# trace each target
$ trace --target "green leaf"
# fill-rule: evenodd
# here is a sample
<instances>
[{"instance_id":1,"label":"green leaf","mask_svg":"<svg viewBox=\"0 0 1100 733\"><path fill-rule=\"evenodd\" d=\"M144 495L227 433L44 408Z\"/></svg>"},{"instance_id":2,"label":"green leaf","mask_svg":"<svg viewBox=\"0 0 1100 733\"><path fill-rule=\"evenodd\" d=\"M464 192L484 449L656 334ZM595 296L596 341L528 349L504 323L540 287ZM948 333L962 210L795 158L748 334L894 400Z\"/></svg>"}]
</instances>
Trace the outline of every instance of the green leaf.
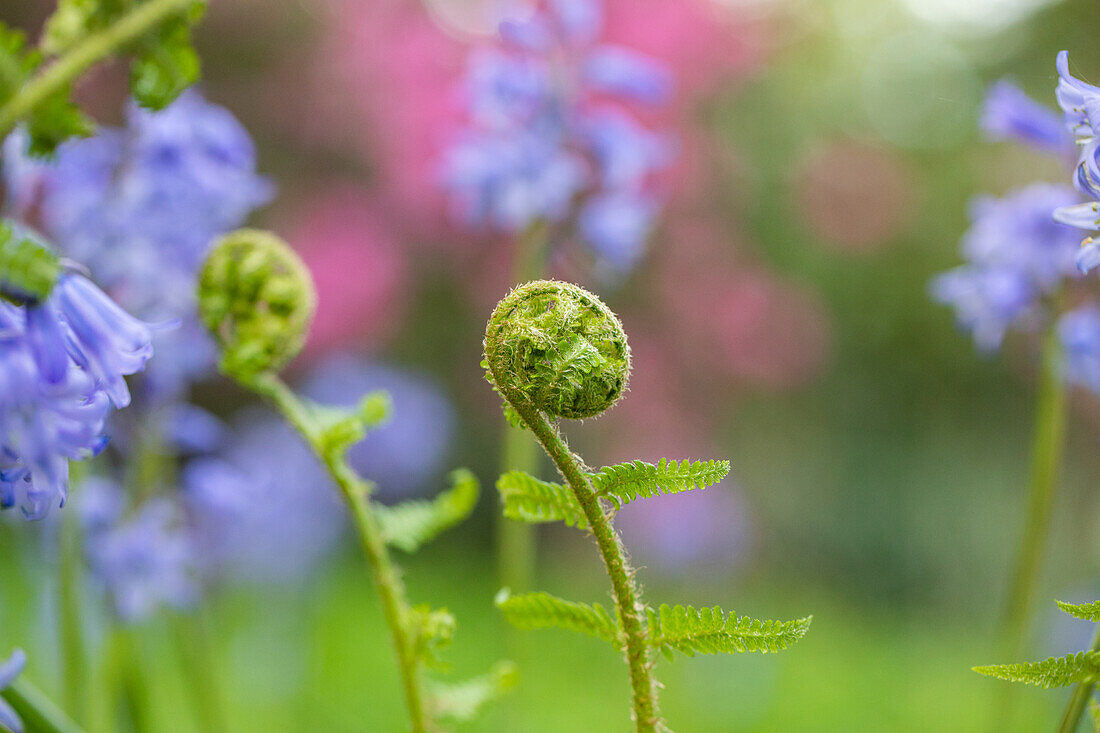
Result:
<instances>
[{"instance_id":1,"label":"green leaf","mask_svg":"<svg viewBox=\"0 0 1100 733\"><path fill-rule=\"evenodd\" d=\"M784 650L802 638L810 627L812 616L791 621L759 620L733 614L726 615L720 607L697 609L693 607L678 605L674 608L662 603L658 613L648 609L649 643L670 657L672 648L692 657L695 653L708 654L754 652L768 653Z\"/></svg>"},{"instance_id":2,"label":"green leaf","mask_svg":"<svg viewBox=\"0 0 1100 733\"><path fill-rule=\"evenodd\" d=\"M40 55L26 49L26 38L23 32L10 28L0 21L0 104L6 103L21 87L41 61Z\"/></svg>"},{"instance_id":3,"label":"green leaf","mask_svg":"<svg viewBox=\"0 0 1100 733\"><path fill-rule=\"evenodd\" d=\"M729 473L730 465L728 461L698 461L661 459L656 465L638 461L605 467L590 477L597 495L609 499L617 509L623 505L639 498L651 498L664 494L674 494L695 489L704 489L717 483Z\"/></svg>"},{"instance_id":4,"label":"green leaf","mask_svg":"<svg viewBox=\"0 0 1100 733\"><path fill-rule=\"evenodd\" d=\"M443 683L436 681L429 681L429 701L432 717L437 720L445 720L462 723L472 721L486 704L500 698L518 684L519 673L516 665L510 662L503 661L496 664L488 674L459 683Z\"/></svg>"},{"instance_id":5,"label":"green leaf","mask_svg":"<svg viewBox=\"0 0 1100 733\"><path fill-rule=\"evenodd\" d=\"M89 33L106 27L126 11L132 4L132 0L60 0L55 11L47 22L41 45L42 50L48 55L58 55L64 52L80 41Z\"/></svg>"},{"instance_id":6,"label":"green leaf","mask_svg":"<svg viewBox=\"0 0 1100 733\"><path fill-rule=\"evenodd\" d=\"M479 485L475 476L467 470L459 469L451 473L452 488L429 500L410 501L391 507L378 507L376 511L386 542L406 552L414 552L421 546L445 530L463 521L475 508L479 494Z\"/></svg>"},{"instance_id":7,"label":"green leaf","mask_svg":"<svg viewBox=\"0 0 1100 733\"><path fill-rule=\"evenodd\" d=\"M368 432L382 424L387 420L392 408L390 397L385 391L376 391L366 394L354 409L321 404L310 401L305 402L310 414L318 425L320 449L326 455L339 455L364 438Z\"/></svg>"},{"instance_id":8,"label":"green leaf","mask_svg":"<svg viewBox=\"0 0 1100 733\"><path fill-rule=\"evenodd\" d=\"M457 624L455 617L446 609L432 609L426 605L418 605L407 612L405 624L409 637L408 643L414 656L423 661L427 666L439 669L444 667L438 653L452 642Z\"/></svg>"},{"instance_id":9,"label":"green leaf","mask_svg":"<svg viewBox=\"0 0 1100 733\"><path fill-rule=\"evenodd\" d=\"M131 91L140 106L158 111L169 105L187 88L198 80L200 73L200 61L191 41L191 28L201 17L205 9L205 3L197 0L191 6L187 15L174 18L167 21L141 43L131 67Z\"/></svg>"},{"instance_id":10,"label":"green leaf","mask_svg":"<svg viewBox=\"0 0 1100 733\"><path fill-rule=\"evenodd\" d=\"M497 594L495 603L509 623L521 629L561 628L581 632L605 640L619 647L619 625L600 604L588 604L561 599L543 592L537 592L513 596L506 587Z\"/></svg>"},{"instance_id":11,"label":"green leaf","mask_svg":"<svg viewBox=\"0 0 1100 733\"><path fill-rule=\"evenodd\" d=\"M1021 682L1046 688L1063 687L1080 682L1094 682L1100 675L1100 652L1089 651L1030 663L993 665L974 667L973 670L984 675L1014 682Z\"/></svg>"},{"instance_id":12,"label":"green leaf","mask_svg":"<svg viewBox=\"0 0 1100 733\"><path fill-rule=\"evenodd\" d=\"M584 529L588 526L584 512L570 489L560 484L542 481L520 471L511 471L498 478L497 487L504 504L503 512L507 518L533 523L563 521L569 525Z\"/></svg>"},{"instance_id":13,"label":"green leaf","mask_svg":"<svg viewBox=\"0 0 1100 733\"><path fill-rule=\"evenodd\" d=\"M21 302L46 299L60 276L61 268L58 257L46 247L30 238L17 236L11 225L5 221L0 221L0 294Z\"/></svg>"},{"instance_id":14,"label":"green leaf","mask_svg":"<svg viewBox=\"0 0 1100 733\"><path fill-rule=\"evenodd\" d=\"M1096 601L1082 604L1071 604L1060 601L1055 601L1062 611L1077 618L1093 622L1100 622L1100 601Z\"/></svg>"}]
</instances>

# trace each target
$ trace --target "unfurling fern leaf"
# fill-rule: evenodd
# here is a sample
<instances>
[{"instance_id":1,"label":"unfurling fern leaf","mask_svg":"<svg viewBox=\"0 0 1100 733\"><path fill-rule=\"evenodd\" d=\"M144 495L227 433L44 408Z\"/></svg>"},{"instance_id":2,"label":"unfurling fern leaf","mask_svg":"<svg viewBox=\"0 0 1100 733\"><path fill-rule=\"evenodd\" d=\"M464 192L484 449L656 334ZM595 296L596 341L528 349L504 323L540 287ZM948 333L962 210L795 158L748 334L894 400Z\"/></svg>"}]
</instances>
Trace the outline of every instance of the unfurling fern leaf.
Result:
<instances>
[{"instance_id":1,"label":"unfurling fern leaf","mask_svg":"<svg viewBox=\"0 0 1100 733\"><path fill-rule=\"evenodd\" d=\"M561 599L543 592L538 592L512 596L509 589L501 589L494 602L513 626L523 629L561 628L581 632L605 640L617 646L619 642L619 625L600 604L588 604Z\"/></svg>"},{"instance_id":2,"label":"unfurling fern leaf","mask_svg":"<svg viewBox=\"0 0 1100 733\"><path fill-rule=\"evenodd\" d=\"M605 467L590 477L597 494L610 500L617 508L639 498L651 498L664 494L674 494L695 489L704 489L717 483L729 473L730 465L728 461L698 461L661 459L656 465L638 461Z\"/></svg>"},{"instance_id":3,"label":"unfurling fern leaf","mask_svg":"<svg viewBox=\"0 0 1100 733\"><path fill-rule=\"evenodd\" d=\"M440 494L432 500L422 500L406 502L392 507L377 507L376 512L386 542L406 552L413 552L445 530L463 521L472 511L476 505L479 493L478 481L472 473L462 468L451 473L452 488Z\"/></svg>"},{"instance_id":4,"label":"unfurling fern leaf","mask_svg":"<svg viewBox=\"0 0 1100 733\"><path fill-rule=\"evenodd\" d=\"M45 247L31 238L18 235L10 224L0 221L0 295L21 302L44 300L51 292L61 273L61 266L58 256Z\"/></svg>"},{"instance_id":5,"label":"unfurling fern leaf","mask_svg":"<svg viewBox=\"0 0 1100 733\"><path fill-rule=\"evenodd\" d=\"M1044 660L1039 662L982 666L972 668L977 672L984 675L1014 682L1021 682L1046 688L1063 687L1082 682L1092 682L1100 678L1100 652L1089 651Z\"/></svg>"},{"instance_id":6,"label":"unfurling fern leaf","mask_svg":"<svg viewBox=\"0 0 1100 733\"><path fill-rule=\"evenodd\" d=\"M497 483L497 488L504 502L504 515L511 519L533 523L563 521L569 525L584 529L588 526L584 513L571 490L559 484L542 481L520 471L511 471L501 476Z\"/></svg>"},{"instance_id":7,"label":"unfurling fern leaf","mask_svg":"<svg viewBox=\"0 0 1100 733\"><path fill-rule=\"evenodd\" d=\"M802 638L808 630L813 616L790 621L760 620L737 616L732 613L727 616L719 606L698 609L689 606L661 604L659 612L648 610L649 635L651 645L659 647L667 658L671 658L671 650L675 649L687 655L752 652L768 653L781 651Z\"/></svg>"},{"instance_id":8,"label":"unfurling fern leaf","mask_svg":"<svg viewBox=\"0 0 1100 733\"><path fill-rule=\"evenodd\" d=\"M1071 604L1060 601L1055 601L1062 611L1075 617L1084 620L1094 622L1100 622L1100 601L1096 601L1082 604Z\"/></svg>"},{"instance_id":9,"label":"unfurling fern leaf","mask_svg":"<svg viewBox=\"0 0 1100 733\"><path fill-rule=\"evenodd\" d=\"M439 651L449 646L453 639L457 623L455 617L446 609L431 609L426 603L409 609L405 618L405 625L408 632L408 644L414 657L421 660L428 666L439 669L444 666L438 655Z\"/></svg>"},{"instance_id":10,"label":"unfurling fern leaf","mask_svg":"<svg viewBox=\"0 0 1100 733\"><path fill-rule=\"evenodd\" d=\"M473 720L484 705L499 698L516 686L519 677L517 667L511 662L504 661L496 664L488 674L459 683L447 684L434 681L429 682L429 703L433 719L457 722L467 722Z\"/></svg>"}]
</instances>

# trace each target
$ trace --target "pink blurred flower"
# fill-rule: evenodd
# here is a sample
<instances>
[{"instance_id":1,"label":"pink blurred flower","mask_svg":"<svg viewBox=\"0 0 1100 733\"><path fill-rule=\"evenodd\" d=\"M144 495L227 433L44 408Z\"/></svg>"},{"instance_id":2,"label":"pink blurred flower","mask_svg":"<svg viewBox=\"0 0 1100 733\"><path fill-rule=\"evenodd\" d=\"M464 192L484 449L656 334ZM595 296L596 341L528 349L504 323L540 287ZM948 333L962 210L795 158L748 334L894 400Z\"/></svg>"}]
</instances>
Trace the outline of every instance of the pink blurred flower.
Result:
<instances>
[{"instance_id":1,"label":"pink blurred flower","mask_svg":"<svg viewBox=\"0 0 1100 733\"><path fill-rule=\"evenodd\" d=\"M402 308L406 262L385 228L371 193L345 188L324 193L304 205L287 229L290 243L299 251L312 272L319 295L318 309L307 347L311 350L329 350L351 342L373 344L390 334L397 325Z\"/></svg>"}]
</instances>

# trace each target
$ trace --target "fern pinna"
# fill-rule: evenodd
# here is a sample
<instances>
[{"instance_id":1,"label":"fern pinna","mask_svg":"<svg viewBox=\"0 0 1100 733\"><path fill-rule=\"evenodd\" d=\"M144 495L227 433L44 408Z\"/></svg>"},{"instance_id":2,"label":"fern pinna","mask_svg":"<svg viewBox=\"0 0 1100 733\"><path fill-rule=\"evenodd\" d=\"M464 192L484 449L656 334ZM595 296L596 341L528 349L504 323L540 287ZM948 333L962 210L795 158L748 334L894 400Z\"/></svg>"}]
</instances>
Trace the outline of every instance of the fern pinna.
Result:
<instances>
[{"instance_id":1,"label":"fern pinna","mask_svg":"<svg viewBox=\"0 0 1100 733\"><path fill-rule=\"evenodd\" d=\"M372 501L375 485L359 476L348 463L346 451L387 418L389 398L381 393L367 394L353 410L317 404L298 396L279 376L278 371L300 351L311 322L316 296L309 272L294 252L279 238L263 231L239 230L214 243L199 277L199 313L221 349L220 368L226 375L270 401L310 447L342 492L369 565L394 645L412 733L436 732L443 721L469 721L486 702L500 695L515 683L515 670L512 664L502 661L486 675L455 685L425 679L423 667L440 667L439 651L451 642L457 622L448 610L410 604L399 570L391 558L390 546L411 553L446 529L464 520L474 509L480 492L476 478L465 469L451 473L452 488L431 500L415 500L389 508Z\"/></svg>"},{"instance_id":2,"label":"fern pinna","mask_svg":"<svg viewBox=\"0 0 1100 733\"><path fill-rule=\"evenodd\" d=\"M668 730L659 714L653 654L657 650L670 659L677 650L685 655L781 651L804 636L812 618L784 622L761 621L726 613L721 609L662 605L656 611L643 603L622 543L613 526L613 513L629 502L713 486L730 471L728 461L662 460L656 464L635 461L591 472L567 446L552 420L596 417L617 402L625 390L630 372L630 348L618 317L594 295L574 284L537 280L514 289L497 306L488 323L484 344L486 377L503 398L506 416L514 423L531 431L560 471L566 483L546 482L515 470L505 474L497 481L506 517L526 522L561 521L593 535L611 581L614 609L561 599L542 592L514 595L505 588L495 602L509 622L522 629L565 628L600 638L623 652L629 669L634 719L638 732Z\"/></svg>"},{"instance_id":3,"label":"fern pinna","mask_svg":"<svg viewBox=\"0 0 1100 733\"><path fill-rule=\"evenodd\" d=\"M1012 682L1018 682L1048 688L1075 686L1058 727L1058 733L1074 733L1087 706L1091 707L1094 732L1100 733L1100 706L1094 701L1089 705L1096 682L1100 679L1100 628L1098 628L1090 650L1030 663L1014 663L973 667L974 671L984 675ZM1071 604L1057 601L1059 608L1070 616L1100 624L1100 601L1081 604Z\"/></svg>"}]
</instances>

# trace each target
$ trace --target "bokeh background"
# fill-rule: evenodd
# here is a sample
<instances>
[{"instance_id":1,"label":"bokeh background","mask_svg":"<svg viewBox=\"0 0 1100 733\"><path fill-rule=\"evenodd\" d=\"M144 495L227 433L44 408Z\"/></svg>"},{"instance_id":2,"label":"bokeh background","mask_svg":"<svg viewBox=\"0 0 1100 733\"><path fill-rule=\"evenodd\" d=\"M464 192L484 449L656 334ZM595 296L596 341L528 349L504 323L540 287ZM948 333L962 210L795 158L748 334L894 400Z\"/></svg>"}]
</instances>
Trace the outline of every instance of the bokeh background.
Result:
<instances>
[{"instance_id":1,"label":"bokeh background","mask_svg":"<svg viewBox=\"0 0 1100 733\"><path fill-rule=\"evenodd\" d=\"M663 59L679 79L675 100L653 120L676 136L680 157L661 182L670 197L645 255L630 273L607 279L574 256L551 257L551 273L594 287L623 318L637 357L630 394L609 416L566 428L573 445L594 465L658 457L730 458L734 471L718 488L631 507L620 516L649 600L715 605L760 617L816 616L809 636L783 655L660 661L664 709L673 728L688 731L971 731L989 729L1002 685L968 670L992 659L1010 563L1021 527L1034 387L1034 343L1015 336L997 358L982 357L927 291L929 277L956 264L968 199L1040 180L1064 181L1065 169L1035 153L981 138L977 120L987 85L1007 75L1053 107L1054 55L1065 47L1087 80L1100 78L1100 7L1087 0L609 0L607 36ZM502 419L479 366L483 321L509 284L511 238L461 227L448 213L434 166L460 119L453 97L470 51L491 36L492 3L465 0L226 0L214 3L196 38L205 63L203 93L238 116L258 144L260 170L278 190L252 221L284 234L312 266L322 296L318 323L291 379L332 400L378 387L393 390L399 420L365 452L365 473L379 477L386 500L435 492L452 466L470 466L487 489L475 518L403 563L413 599L450 607L460 623L449 658L457 675L478 674L505 652L507 635L490 602L497 588L492 542ZM258 490L249 501L258 515L315 527L306 545L285 546L278 535L239 551L240 569L208 592L199 611L216 644L209 676L224 690L234 730L400 731L402 709L379 610L338 510L320 500L266 502ZM526 635L517 650L523 678L513 697L467 729L474 731L626 731L626 670L600 641L548 630ZM1029 648L1035 659L1085 648L1091 630L1059 616L1051 600L1091 600L1097 595L1100 402L1075 391L1068 458ZM0 648L26 647L33 677L49 690L58 683L50 525L0 524L4 580L0 588ZM200 730L188 706L169 613L142 622L135 630L158 731ZM574 599L604 600L606 580L591 548L567 528L541 528L535 587ZM265 451L283 438L255 434L265 410L214 377L193 395ZM124 76L106 67L80 89L100 120L122 120ZM1017 731L1052 728L1065 695L1018 688ZM307 494L317 475L260 461L244 471L252 481L293 481ZM35 32L52 3L2 0L0 17Z\"/></svg>"}]
</instances>

